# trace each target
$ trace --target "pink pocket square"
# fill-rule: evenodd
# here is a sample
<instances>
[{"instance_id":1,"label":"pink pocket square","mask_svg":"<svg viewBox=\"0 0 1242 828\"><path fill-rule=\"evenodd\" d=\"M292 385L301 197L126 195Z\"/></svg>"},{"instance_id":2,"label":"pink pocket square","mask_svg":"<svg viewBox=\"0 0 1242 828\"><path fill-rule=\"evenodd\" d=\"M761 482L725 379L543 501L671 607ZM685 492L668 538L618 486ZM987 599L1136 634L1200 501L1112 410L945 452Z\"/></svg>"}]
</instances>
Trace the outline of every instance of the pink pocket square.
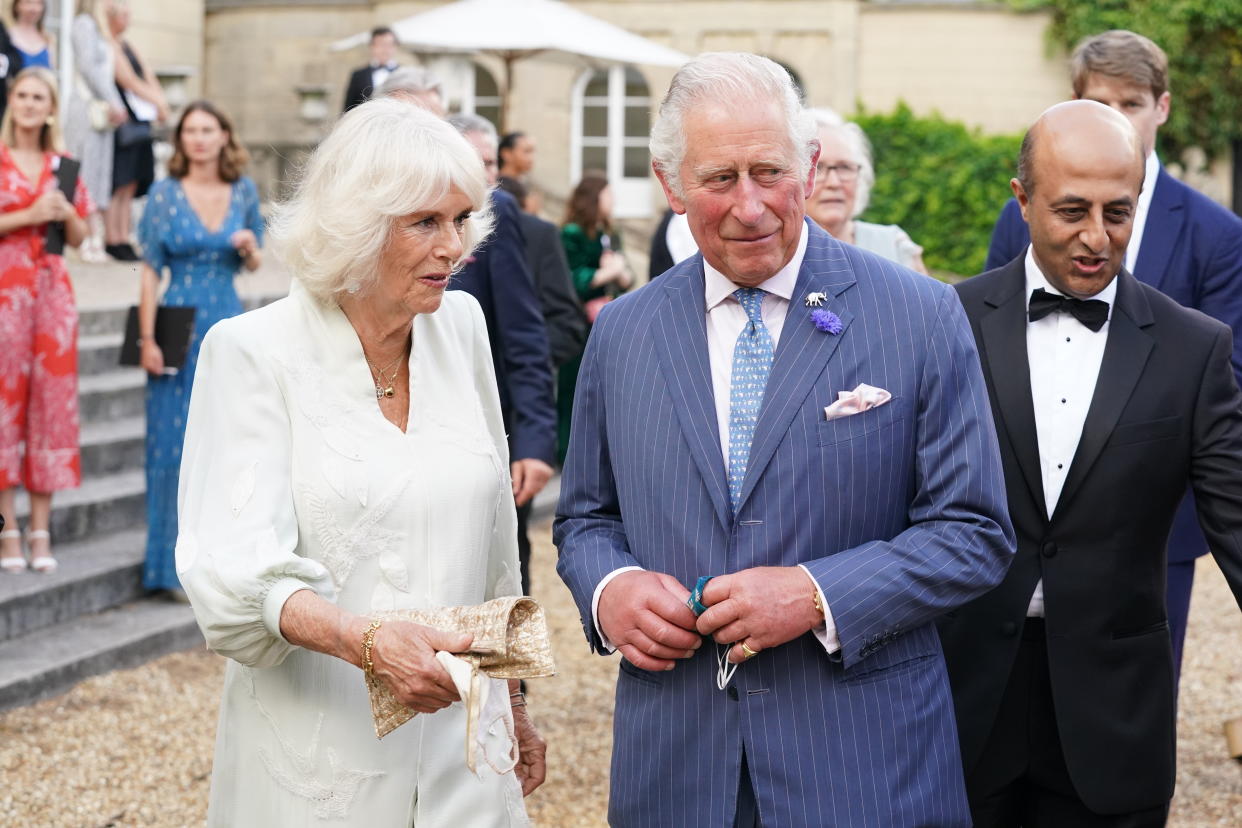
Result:
<instances>
[{"instance_id":1,"label":"pink pocket square","mask_svg":"<svg viewBox=\"0 0 1242 828\"><path fill-rule=\"evenodd\" d=\"M828 421L860 413L887 403L892 399L891 393L884 389L864 384L859 384L853 391L842 391L838 393L838 400L824 409L825 419Z\"/></svg>"}]
</instances>

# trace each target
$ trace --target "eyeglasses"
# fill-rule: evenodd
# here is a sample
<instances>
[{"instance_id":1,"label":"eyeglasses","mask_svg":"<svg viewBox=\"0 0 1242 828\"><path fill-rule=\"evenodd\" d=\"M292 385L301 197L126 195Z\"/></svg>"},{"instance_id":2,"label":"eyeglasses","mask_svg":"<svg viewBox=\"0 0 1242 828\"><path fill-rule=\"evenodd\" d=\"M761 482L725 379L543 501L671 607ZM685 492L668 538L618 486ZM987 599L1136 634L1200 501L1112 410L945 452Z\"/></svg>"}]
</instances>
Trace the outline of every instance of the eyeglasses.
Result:
<instances>
[{"instance_id":1,"label":"eyeglasses","mask_svg":"<svg viewBox=\"0 0 1242 828\"><path fill-rule=\"evenodd\" d=\"M840 182L844 183L848 183L857 179L861 168L859 164L848 163L844 162L830 165L822 162L816 165L816 174L826 180L830 173L836 173Z\"/></svg>"}]
</instances>

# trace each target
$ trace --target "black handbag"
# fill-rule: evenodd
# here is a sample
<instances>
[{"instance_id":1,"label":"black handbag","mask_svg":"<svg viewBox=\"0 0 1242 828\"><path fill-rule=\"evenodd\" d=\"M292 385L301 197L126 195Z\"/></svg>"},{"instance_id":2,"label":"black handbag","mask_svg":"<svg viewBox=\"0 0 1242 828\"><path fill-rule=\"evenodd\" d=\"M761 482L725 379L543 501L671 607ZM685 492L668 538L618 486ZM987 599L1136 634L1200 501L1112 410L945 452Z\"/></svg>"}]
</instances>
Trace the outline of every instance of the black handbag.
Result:
<instances>
[{"instance_id":1,"label":"black handbag","mask_svg":"<svg viewBox=\"0 0 1242 828\"><path fill-rule=\"evenodd\" d=\"M150 122L129 120L116 127L116 140L119 147L130 148L145 143L151 142L153 136Z\"/></svg>"}]
</instances>

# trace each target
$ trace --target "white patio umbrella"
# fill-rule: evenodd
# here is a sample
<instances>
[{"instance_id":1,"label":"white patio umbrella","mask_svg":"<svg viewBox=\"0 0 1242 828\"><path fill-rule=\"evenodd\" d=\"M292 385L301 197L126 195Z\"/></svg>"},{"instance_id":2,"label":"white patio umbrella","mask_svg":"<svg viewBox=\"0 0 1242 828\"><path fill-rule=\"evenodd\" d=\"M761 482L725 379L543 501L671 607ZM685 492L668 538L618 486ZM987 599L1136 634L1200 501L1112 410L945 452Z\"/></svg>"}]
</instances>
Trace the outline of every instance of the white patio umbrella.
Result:
<instances>
[{"instance_id":1,"label":"white patio umbrella","mask_svg":"<svg viewBox=\"0 0 1242 828\"><path fill-rule=\"evenodd\" d=\"M586 14L558 0L460 0L399 21L391 25L401 45L415 52L483 52L501 57L505 68L502 130L507 122L510 96L513 86L512 69L514 61L534 56L575 63L679 66L691 59L688 55L656 43L610 23ZM355 48L368 42L369 32L362 32L332 44L333 51Z\"/></svg>"}]
</instances>

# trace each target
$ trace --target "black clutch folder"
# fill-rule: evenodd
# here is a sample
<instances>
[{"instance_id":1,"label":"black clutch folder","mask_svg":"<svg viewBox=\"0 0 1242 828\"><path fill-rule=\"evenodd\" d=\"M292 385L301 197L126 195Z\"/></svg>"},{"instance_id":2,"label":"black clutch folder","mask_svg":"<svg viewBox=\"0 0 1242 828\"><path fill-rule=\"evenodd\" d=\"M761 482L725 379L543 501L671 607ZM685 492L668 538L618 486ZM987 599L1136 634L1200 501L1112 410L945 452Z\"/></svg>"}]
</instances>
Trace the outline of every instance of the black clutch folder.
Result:
<instances>
[{"instance_id":1,"label":"black clutch folder","mask_svg":"<svg viewBox=\"0 0 1242 828\"><path fill-rule=\"evenodd\" d=\"M54 159L55 171L58 187L70 204L73 204L77 181L80 169L80 162L68 157L59 156ZM45 241L45 251L50 254L63 255L65 240L65 226L63 222L52 222L47 225Z\"/></svg>"},{"instance_id":2,"label":"black clutch folder","mask_svg":"<svg viewBox=\"0 0 1242 828\"><path fill-rule=\"evenodd\" d=\"M195 307L161 306L156 309L155 332L155 341L162 351L166 373L174 373L184 365L194 330ZM129 308L126 326L125 335L120 354L120 365L140 366L140 357L138 309L135 305Z\"/></svg>"}]
</instances>

